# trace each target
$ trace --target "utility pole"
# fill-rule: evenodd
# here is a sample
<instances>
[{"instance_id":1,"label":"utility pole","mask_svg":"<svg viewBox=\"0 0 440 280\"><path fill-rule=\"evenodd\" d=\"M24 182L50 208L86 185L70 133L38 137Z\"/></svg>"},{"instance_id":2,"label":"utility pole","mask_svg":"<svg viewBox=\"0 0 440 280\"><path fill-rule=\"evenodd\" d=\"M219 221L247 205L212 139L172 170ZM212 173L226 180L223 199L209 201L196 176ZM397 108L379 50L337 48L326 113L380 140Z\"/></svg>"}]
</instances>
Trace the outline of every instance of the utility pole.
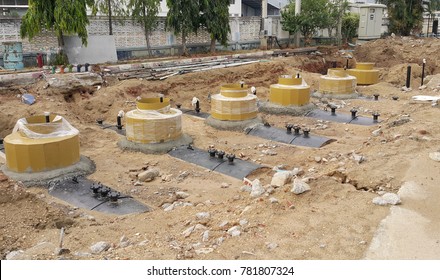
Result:
<instances>
[{"instance_id":1,"label":"utility pole","mask_svg":"<svg viewBox=\"0 0 440 280\"><path fill-rule=\"evenodd\" d=\"M301 0L296 0L295 3L295 15L299 15L301 11ZM296 47L300 47L300 35L301 35L300 31L297 31L295 35L295 45Z\"/></svg>"},{"instance_id":2,"label":"utility pole","mask_svg":"<svg viewBox=\"0 0 440 280\"><path fill-rule=\"evenodd\" d=\"M264 30L267 30L266 22L267 16L268 18L267 0L262 0L262 4L261 8L262 14L262 24L263 28L262 33L260 36L261 37L260 42L260 48L264 50L266 50L268 46L267 45L267 37L264 32Z\"/></svg>"}]
</instances>

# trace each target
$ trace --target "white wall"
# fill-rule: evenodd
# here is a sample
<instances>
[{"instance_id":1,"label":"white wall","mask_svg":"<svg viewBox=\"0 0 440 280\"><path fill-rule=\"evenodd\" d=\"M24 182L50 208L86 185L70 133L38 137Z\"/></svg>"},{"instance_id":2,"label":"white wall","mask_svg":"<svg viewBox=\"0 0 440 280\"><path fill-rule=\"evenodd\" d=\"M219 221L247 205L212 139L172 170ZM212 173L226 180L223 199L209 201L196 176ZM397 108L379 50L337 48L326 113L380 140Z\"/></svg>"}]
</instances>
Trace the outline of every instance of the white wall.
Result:
<instances>
[{"instance_id":1,"label":"white wall","mask_svg":"<svg viewBox=\"0 0 440 280\"><path fill-rule=\"evenodd\" d=\"M242 13L241 8L241 0L235 0L235 3L230 5L229 10L229 14L232 15L236 15L241 16ZM161 0L160 5L159 17L166 17L168 10L168 8L166 4L166 0Z\"/></svg>"}]
</instances>

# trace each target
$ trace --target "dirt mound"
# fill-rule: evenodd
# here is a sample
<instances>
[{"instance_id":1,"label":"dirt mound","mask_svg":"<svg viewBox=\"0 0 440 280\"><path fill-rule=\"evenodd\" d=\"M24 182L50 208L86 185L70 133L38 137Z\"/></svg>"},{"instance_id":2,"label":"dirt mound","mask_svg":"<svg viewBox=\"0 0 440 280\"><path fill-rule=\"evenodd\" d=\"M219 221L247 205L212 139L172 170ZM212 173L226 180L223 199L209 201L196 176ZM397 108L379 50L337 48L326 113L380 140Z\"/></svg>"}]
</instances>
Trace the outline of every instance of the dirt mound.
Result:
<instances>
[{"instance_id":1,"label":"dirt mound","mask_svg":"<svg viewBox=\"0 0 440 280\"><path fill-rule=\"evenodd\" d=\"M439 54L440 46L440 40L435 38L416 39L411 37L386 37L388 38L371 41L368 42L356 47L354 54L357 60L361 62L375 62L377 67L389 68L398 64L406 64L411 63L421 65L424 58L427 60L426 70L425 74L433 74L440 73L440 58Z\"/></svg>"}]
</instances>

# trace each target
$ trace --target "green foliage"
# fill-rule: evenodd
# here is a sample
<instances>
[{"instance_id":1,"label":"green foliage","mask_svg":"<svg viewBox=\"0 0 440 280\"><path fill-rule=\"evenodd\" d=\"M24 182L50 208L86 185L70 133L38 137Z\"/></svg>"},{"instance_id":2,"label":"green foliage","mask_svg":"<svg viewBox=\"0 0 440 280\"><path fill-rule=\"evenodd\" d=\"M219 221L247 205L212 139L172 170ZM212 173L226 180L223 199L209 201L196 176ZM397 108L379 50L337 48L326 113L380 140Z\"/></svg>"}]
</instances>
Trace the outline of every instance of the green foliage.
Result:
<instances>
[{"instance_id":1,"label":"green foliage","mask_svg":"<svg viewBox=\"0 0 440 280\"><path fill-rule=\"evenodd\" d=\"M291 35L299 30L304 37L306 44L309 43L315 31L320 28L324 28L328 26L330 19L329 4L328 0L302 0L301 12L299 15L295 15L295 2L290 2L287 7L282 13L282 20L283 30L289 31Z\"/></svg>"},{"instance_id":2,"label":"green foliage","mask_svg":"<svg viewBox=\"0 0 440 280\"><path fill-rule=\"evenodd\" d=\"M69 63L67 55L63 52L59 52L61 53L57 53L55 57L51 63L51 64L56 65L68 65Z\"/></svg>"},{"instance_id":3,"label":"green foliage","mask_svg":"<svg viewBox=\"0 0 440 280\"><path fill-rule=\"evenodd\" d=\"M230 32L229 19L229 10L230 0L211 0L209 1L201 1L201 23L206 29L210 34L212 43L211 46L211 52L213 52L215 48L215 41L220 42L223 46L227 46L228 36Z\"/></svg>"},{"instance_id":4,"label":"green foliage","mask_svg":"<svg viewBox=\"0 0 440 280\"><path fill-rule=\"evenodd\" d=\"M189 33L196 33L200 27L201 23L200 9L202 5L206 5L207 0L167 0L167 5L169 9L167 14L166 25L166 30L172 30L177 35L181 34L182 38L183 52L184 55L188 55L188 52L186 48L186 39Z\"/></svg>"},{"instance_id":5,"label":"green foliage","mask_svg":"<svg viewBox=\"0 0 440 280\"><path fill-rule=\"evenodd\" d=\"M108 16L109 28L109 35L113 35L113 24L112 22L114 17L124 18L127 14L127 12L125 8L126 6L126 0L90 0L94 3L91 5L92 9L92 15L96 15L99 12Z\"/></svg>"},{"instance_id":6,"label":"green foliage","mask_svg":"<svg viewBox=\"0 0 440 280\"><path fill-rule=\"evenodd\" d=\"M358 31L360 17L359 14L351 13L347 13L343 16L342 21L342 35L345 42L351 41L357 34L357 29Z\"/></svg>"},{"instance_id":7,"label":"green foliage","mask_svg":"<svg viewBox=\"0 0 440 280\"><path fill-rule=\"evenodd\" d=\"M379 0L379 2L385 4L388 8L388 12L390 20L390 29L389 31L399 35L407 36L411 34L411 31L420 29L423 21L423 8L422 1L412 0Z\"/></svg>"},{"instance_id":8,"label":"green foliage","mask_svg":"<svg viewBox=\"0 0 440 280\"><path fill-rule=\"evenodd\" d=\"M87 4L91 4L92 0L29 0L29 8L23 17L20 29L20 34L22 38L28 37L30 40L45 29L50 30L54 30L60 42L62 42L62 34L77 34L81 39L83 44L87 46L87 30L86 28L89 22L87 17L86 10ZM62 47L62 43L58 44Z\"/></svg>"},{"instance_id":9,"label":"green foliage","mask_svg":"<svg viewBox=\"0 0 440 280\"><path fill-rule=\"evenodd\" d=\"M160 0L129 0L128 7L132 19L136 21L142 25L144 29L145 37L148 49L150 56L152 55L151 50L150 44L149 37L153 29L157 23L157 16L159 11L160 5Z\"/></svg>"}]
</instances>

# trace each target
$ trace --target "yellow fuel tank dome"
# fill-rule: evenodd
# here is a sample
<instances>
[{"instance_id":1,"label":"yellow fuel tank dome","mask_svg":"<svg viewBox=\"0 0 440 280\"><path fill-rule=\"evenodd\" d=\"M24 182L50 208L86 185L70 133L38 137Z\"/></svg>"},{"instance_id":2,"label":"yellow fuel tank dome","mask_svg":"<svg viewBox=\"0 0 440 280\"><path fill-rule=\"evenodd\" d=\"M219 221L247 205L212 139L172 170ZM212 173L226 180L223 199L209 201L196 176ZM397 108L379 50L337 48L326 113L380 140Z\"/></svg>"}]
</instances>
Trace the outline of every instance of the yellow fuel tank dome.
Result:
<instances>
[{"instance_id":1,"label":"yellow fuel tank dome","mask_svg":"<svg viewBox=\"0 0 440 280\"><path fill-rule=\"evenodd\" d=\"M125 124L127 140L136 143L145 144L162 143L177 139L182 136L182 121L181 123L182 112L176 109L170 108L170 100L167 98L145 98L137 100L137 109L130 111L125 114Z\"/></svg>"},{"instance_id":2,"label":"yellow fuel tank dome","mask_svg":"<svg viewBox=\"0 0 440 280\"><path fill-rule=\"evenodd\" d=\"M249 93L249 89L247 85L237 84L227 84L222 86L219 94L216 94L211 97L211 116L215 119L229 121L240 121L252 119L257 117L258 110L257 107L257 97L254 95Z\"/></svg>"},{"instance_id":3,"label":"yellow fuel tank dome","mask_svg":"<svg viewBox=\"0 0 440 280\"><path fill-rule=\"evenodd\" d=\"M20 173L33 173L53 170L70 166L80 161L80 155L79 132L62 117L54 114L48 114L44 115L34 116L18 120L13 132L4 138L4 143L6 159L6 166L9 170Z\"/></svg>"},{"instance_id":4,"label":"yellow fuel tank dome","mask_svg":"<svg viewBox=\"0 0 440 280\"><path fill-rule=\"evenodd\" d=\"M372 68L374 67L374 63L370 63L366 62L364 63L357 63L355 69L349 69L347 70L349 74L357 78L357 83L361 85L369 85L378 83L379 77L379 70Z\"/></svg>"},{"instance_id":5,"label":"yellow fuel tank dome","mask_svg":"<svg viewBox=\"0 0 440 280\"><path fill-rule=\"evenodd\" d=\"M278 84L274 84L270 86L269 102L275 104L285 106L302 106L308 104L310 99L310 87L305 83L301 77L297 78L291 75L284 75L279 77Z\"/></svg>"}]
</instances>

